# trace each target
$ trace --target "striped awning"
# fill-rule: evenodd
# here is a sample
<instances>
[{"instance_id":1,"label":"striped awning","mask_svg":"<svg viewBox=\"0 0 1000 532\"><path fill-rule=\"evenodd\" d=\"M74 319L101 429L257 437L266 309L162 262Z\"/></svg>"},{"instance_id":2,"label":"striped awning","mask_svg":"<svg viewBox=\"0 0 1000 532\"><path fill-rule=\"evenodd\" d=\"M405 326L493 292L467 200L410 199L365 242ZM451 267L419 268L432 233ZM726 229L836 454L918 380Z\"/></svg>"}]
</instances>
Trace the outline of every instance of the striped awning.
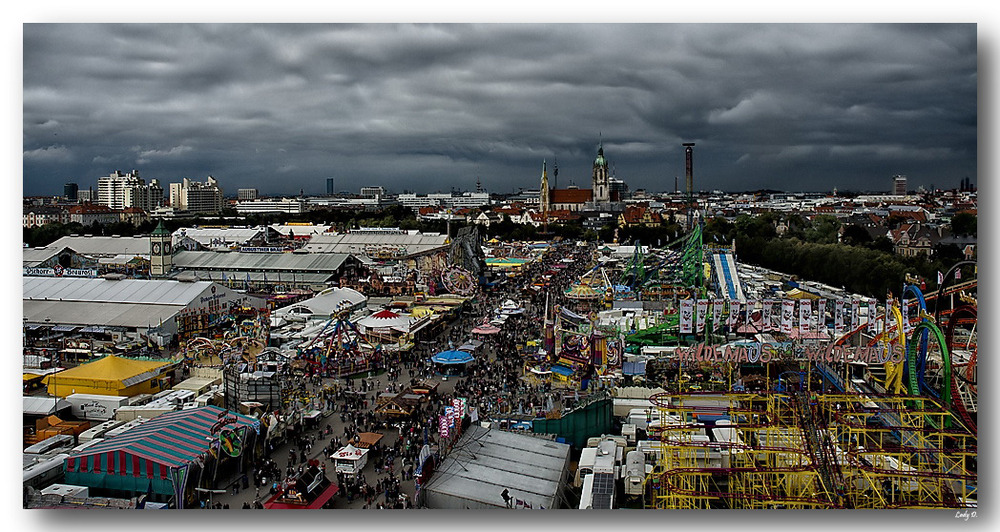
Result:
<instances>
[{"instance_id":1,"label":"striped awning","mask_svg":"<svg viewBox=\"0 0 1000 532\"><path fill-rule=\"evenodd\" d=\"M95 445L76 455L66 458L65 469L67 473L101 473L112 475L167 479L168 469L186 465L208 452L217 435L212 432L213 427L218 427L221 420L234 420L224 425L226 429L247 427L259 433L260 427L259 420L232 412L216 406L206 406L199 408L166 413L122 434Z\"/></svg>"}]
</instances>

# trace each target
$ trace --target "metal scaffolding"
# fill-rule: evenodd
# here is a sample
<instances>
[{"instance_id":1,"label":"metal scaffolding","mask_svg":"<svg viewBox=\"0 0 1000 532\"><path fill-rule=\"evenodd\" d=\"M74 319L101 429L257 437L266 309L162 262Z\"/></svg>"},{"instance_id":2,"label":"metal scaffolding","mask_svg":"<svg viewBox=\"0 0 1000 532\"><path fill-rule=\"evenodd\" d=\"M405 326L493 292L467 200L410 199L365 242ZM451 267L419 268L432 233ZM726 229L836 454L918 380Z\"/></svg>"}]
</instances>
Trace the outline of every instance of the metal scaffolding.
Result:
<instances>
[{"instance_id":1,"label":"metal scaffolding","mask_svg":"<svg viewBox=\"0 0 1000 532\"><path fill-rule=\"evenodd\" d=\"M659 394L650 398L657 407L657 417L650 427L650 437L659 440L656 466L647 478L648 505L662 509L703 508L757 509L854 508L963 508L976 506L976 437L956 418L932 399L897 395L823 394L811 396L801 392L792 394Z\"/></svg>"}]
</instances>

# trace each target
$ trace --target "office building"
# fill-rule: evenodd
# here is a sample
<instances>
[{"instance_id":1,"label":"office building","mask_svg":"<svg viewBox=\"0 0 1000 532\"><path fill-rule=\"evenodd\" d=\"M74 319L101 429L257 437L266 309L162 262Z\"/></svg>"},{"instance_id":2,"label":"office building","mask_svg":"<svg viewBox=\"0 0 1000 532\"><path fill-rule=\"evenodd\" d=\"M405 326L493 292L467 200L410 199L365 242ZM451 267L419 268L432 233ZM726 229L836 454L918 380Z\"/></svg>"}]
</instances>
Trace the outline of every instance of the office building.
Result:
<instances>
[{"instance_id":1,"label":"office building","mask_svg":"<svg viewBox=\"0 0 1000 532\"><path fill-rule=\"evenodd\" d=\"M259 194L257 188L242 188L238 190L238 201L252 201L258 199Z\"/></svg>"},{"instance_id":2,"label":"office building","mask_svg":"<svg viewBox=\"0 0 1000 532\"><path fill-rule=\"evenodd\" d=\"M67 201L72 202L76 202L78 197L79 188L77 183L66 183L64 186L64 192L63 196Z\"/></svg>"},{"instance_id":3,"label":"office building","mask_svg":"<svg viewBox=\"0 0 1000 532\"><path fill-rule=\"evenodd\" d=\"M893 178L893 195L900 196L905 196L907 193L907 180L906 176L902 175L894 175Z\"/></svg>"},{"instance_id":4,"label":"office building","mask_svg":"<svg viewBox=\"0 0 1000 532\"><path fill-rule=\"evenodd\" d=\"M170 183L170 204L176 210L184 210L192 213L215 214L220 212L223 207L223 192L214 176L208 176L205 183L195 182L185 177L181 183Z\"/></svg>"}]
</instances>

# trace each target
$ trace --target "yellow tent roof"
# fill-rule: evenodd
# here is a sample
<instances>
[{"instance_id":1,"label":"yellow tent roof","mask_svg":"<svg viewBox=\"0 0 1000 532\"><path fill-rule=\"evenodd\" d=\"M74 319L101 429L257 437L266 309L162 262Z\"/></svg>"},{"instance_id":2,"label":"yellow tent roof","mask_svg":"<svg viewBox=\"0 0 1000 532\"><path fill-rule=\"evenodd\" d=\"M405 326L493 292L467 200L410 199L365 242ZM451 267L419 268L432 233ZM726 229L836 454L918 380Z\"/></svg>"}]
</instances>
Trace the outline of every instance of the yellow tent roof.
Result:
<instances>
[{"instance_id":1,"label":"yellow tent roof","mask_svg":"<svg viewBox=\"0 0 1000 532\"><path fill-rule=\"evenodd\" d=\"M433 309L426 307L415 307L410 314L415 317L423 317L434 313Z\"/></svg>"},{"instance_id":2,"label":"yellow tent roof","mask_svg":"<svg viewBox=\"0 0 1000 532\"><path fill-rule=\"evenodd\" d=\"M811 293L800 290L798 288L794 288L786 292L786 296L793 299L819 299L819 296Z\"/></svg>"},{"instance_id":3,"label":"yellow tent roof","mask_svg":"<svg viewBox=\"0 0 1000 532\"><path fill-rule=\"evenodd\" d=\"M47 385L54 375L61 381L68 379L103 381L125 381L129 379L158 369L171 364L171 362L163 361L141 361L109 355L98 360L59 372L58 374L46 376L44 381Z\"/></svg>"}]
</instances>

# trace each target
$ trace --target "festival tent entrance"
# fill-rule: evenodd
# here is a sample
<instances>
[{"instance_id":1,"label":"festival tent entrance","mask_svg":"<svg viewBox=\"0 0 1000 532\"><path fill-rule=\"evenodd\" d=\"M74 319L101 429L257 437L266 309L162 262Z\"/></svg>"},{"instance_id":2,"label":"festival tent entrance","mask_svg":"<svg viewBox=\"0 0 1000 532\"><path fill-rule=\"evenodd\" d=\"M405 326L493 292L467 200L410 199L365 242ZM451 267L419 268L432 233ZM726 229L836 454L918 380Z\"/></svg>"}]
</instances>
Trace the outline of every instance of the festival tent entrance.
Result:
<instances>
[{"instance_id":1,"label":"festival tent entrance","mask_svg":"<svg viewBox=\"0 0 1000 532\"><path fill-rule=\"evenodd\" d=\"M138 496L147 492L161 502L172 500L179 509L196 502L197 496L195 489L202 472L224 469L222 462L241 457L244 452L250 453L260 429L260 421L215 406L197 408L166 413L120 435L101 442L64 459L65 483L103 490L128 496Z\"/></svg>"},{"instance_id":2,"label":"festival tent entrance","mask_svg":"<svg viewBox=\"0 0 1000 532\"><path fill-rule=\"evenodd\" d=\"M442 375L463 375L468 365L474 362L474 356L467 352L458 350L442 351L431 357L431 361L436 365L438 373Z\"/></svg>"}]
</instances>

